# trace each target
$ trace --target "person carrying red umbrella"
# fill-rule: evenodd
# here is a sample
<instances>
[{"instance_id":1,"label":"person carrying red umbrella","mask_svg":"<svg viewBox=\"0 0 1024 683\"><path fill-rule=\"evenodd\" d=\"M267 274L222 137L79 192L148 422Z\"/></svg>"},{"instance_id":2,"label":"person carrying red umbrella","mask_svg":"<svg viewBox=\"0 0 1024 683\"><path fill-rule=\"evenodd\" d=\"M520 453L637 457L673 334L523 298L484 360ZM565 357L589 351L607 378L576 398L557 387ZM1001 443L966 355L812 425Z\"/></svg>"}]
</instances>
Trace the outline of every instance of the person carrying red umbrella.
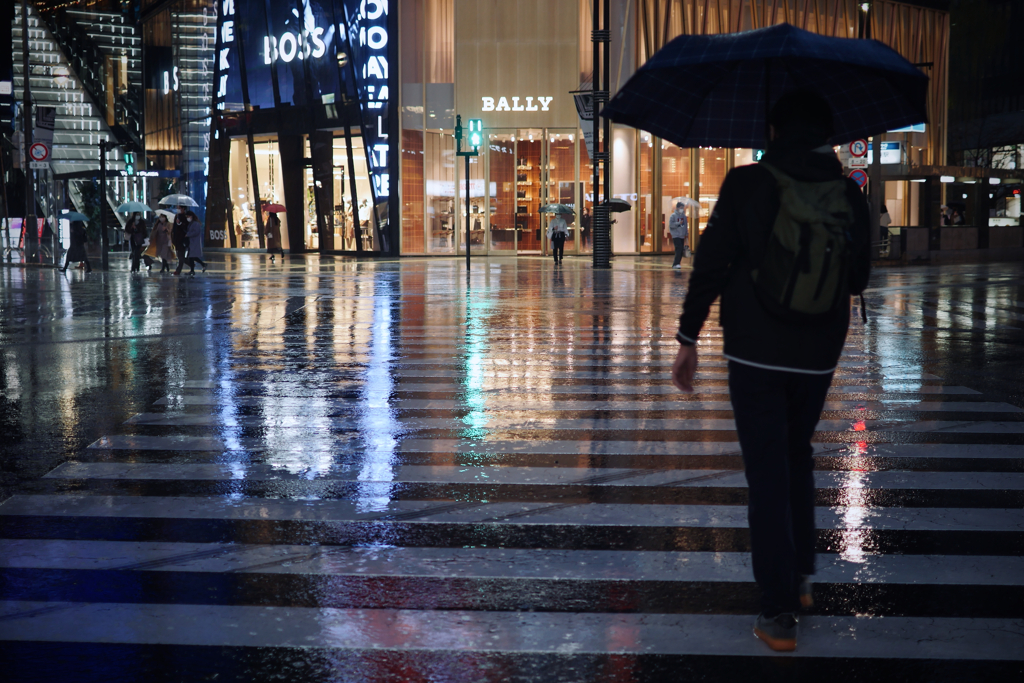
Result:
<instances>
[{"instance_id":1,"label":"person carrying red umbrella","mask_svg":"<svg viewBox=\"0 0 1024 683\"><path fill-rule=\"evenodd\" d=\"M284 255L281 236L281 229L282 223L277 213L286 213L286 208L280 204L274 203L263 206L263 210L269 214L265 224L265 233L268 252L273 263L275 258L275 254L279 252L283 259Z\"/></svg>"}]
</instances>

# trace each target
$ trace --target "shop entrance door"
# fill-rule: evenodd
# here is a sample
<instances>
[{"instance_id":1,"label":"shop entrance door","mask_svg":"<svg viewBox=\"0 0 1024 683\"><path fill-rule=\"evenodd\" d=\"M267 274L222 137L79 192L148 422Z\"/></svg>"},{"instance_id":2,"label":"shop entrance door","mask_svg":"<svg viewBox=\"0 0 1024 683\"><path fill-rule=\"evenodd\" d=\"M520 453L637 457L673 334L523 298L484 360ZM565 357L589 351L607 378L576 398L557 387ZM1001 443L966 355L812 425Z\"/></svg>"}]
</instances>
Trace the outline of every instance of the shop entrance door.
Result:
<instances>
[{"instance_id":1,"label":"shop entrance door","mask_svg":"<svg viewBox=\"0 0 1024 683\"><path fill-rule=\"evenodd\" d=\"M488 131L488 144L480 158L485 163L471 168L471 212L473 252L497 255L539 255L550 251L546 233L551 214L539 212L542 206L556 202L578 208L582 199L583 189L579 182L578 136L576 131L560 131L552 129L514 129ZM579 213L577 210L564 248L567 254L578 253ZM465 230L465 204L460 209L458 224L463 235ZM475 235L478 221L484 230L479 239ZM464 253L464 235L460 242L460 252ZM464 198L465 190L460 188L459 195Z\"/></svg>"}]
</instances>

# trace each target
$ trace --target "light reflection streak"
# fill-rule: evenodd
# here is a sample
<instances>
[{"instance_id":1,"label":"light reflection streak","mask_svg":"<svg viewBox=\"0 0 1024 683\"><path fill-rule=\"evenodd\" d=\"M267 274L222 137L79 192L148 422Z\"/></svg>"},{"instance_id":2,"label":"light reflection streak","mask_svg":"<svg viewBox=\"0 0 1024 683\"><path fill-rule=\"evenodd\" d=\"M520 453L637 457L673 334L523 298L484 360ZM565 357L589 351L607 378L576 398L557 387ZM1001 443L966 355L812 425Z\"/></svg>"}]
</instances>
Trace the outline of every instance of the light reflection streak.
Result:
<instances>
[{"instance_id":1,"label":"light reflection streak","mask_svg":"<svg viewBox=\"0 0 1024 683\"><path fill-rule=\"evenodd\" d=\"M369 347L369 359L363 391L363 399L358 410L358 423L365 450L363 461L357 479L362 482L356 504L358 512L380 512L388 509L394 486L396 456L400 426L391 403L394 381L392 374L392 365L395 359L392 336L392 283L383 280L373 298L373 322Z\"/></svg>"},{"instance_id":2,"label":"light reflection streak","mask_svg":"<svg viewBox=\"0 0 1024 683\"><path fill-rule=\"evenodd\" d=\"M484 357L486 350L486 327L484 323L484 317L492 305L482 297L474 301L467 296L466 310L467 314L466 348L464 358L464 364L466 375L464 382L465 389L464 401L469 411L462 421L469 429L463 431L463 436L478 439L485 437L489 421L486 411L487 398L483 391L485 379L490 373L485 373L484 368L489 362Z\"/></svg>"},{"instance_id":3,"label":"light reflection streak","mask_svg":"<svg viewBox=\"0 0 1024 683\"><path fill-rule=\"evenodd\" d=\"M841 528L842 532L839 552L841 560L864 565L868 560L868 554L865 550L870 533L867 522L871 516L871 512L867 505L866 479L868 475L864 468L858 466L857 460L868 455L868 442L857 442L849 445L847 451L852 460L849 470L842 474L838 483L839 505L843 507Z\"/></svg>"}]
</instances>

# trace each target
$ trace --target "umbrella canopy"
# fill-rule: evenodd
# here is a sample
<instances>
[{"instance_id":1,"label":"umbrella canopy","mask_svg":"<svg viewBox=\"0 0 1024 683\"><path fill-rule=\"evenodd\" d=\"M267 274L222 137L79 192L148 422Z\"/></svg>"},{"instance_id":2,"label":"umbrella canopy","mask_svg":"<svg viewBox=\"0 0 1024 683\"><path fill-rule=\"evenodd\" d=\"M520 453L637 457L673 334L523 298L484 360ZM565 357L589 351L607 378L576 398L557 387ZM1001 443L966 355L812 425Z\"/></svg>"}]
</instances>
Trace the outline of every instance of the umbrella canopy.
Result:
<instances>
[{"instance_id":1,"label":"umbrella canopy","mask_svg":"<svg viewBox=\"0 0 1024 683\"><path fill-rule=\"evenodd\" d=\"M132 201L121 205L115 210L119 213L133 213L137 212L144 213L150 212L153 210L146 205L139 202Z\"/></svg>"},{"instance_id":2,"label":"umbrella canopy","mask_svg":"<svg viewBox=\"0 0 1024 683\"><path fill-rule=\"evenodd\" d=\"M90 220L89 217L81 213L73 211L68 211L60 214L56 217L60 220L78 221L87 222Z\"/></svg>"},{"instance_id":3,"label":"umbrella canopy","mask_svg":"<svg viewBox=\"0 0 1024 683\"><path fill-rule=\"evenodd\" d=\"M187 195L181 194L173 194L164 197L158 201L160 205L170 205L196 207L199 206L197 202Z\"/></svg>"},{"instance_id":4,"label":"umbrella canopy","mask_svg":"<svg viewBox=\"0 0 1024 683\"><path fill-rule=\"evenodd\" d=\"M786 91L804 87L820 93L831 105L836 130L831 142L836 145L927 120L927 77L902 56L878 41L826 37L783 24L736 34L680 36L666 45L638 70L600 113L613 121L639 128L684 148L701 146L761 148L766 144L767 116L772 104Z\"/></svg>"},{"instance_id":5,"label":"umbrella canopy","mask_svg":"<svg viewBox=\"0 0 1024 683\"><path fill-rule=\"evenodd\" d=\"M163 209L158 209L154 212L159 216L164 216L169 220L173 220L176 216L175 212L169 210Z\"/></svg>"},{"instance_id":6,"label":"umbrella canopy","mask_svg":"<svg viewBox=\"0 0 1024 683\"><path fill-rule=\"evenodd\" d=\"M575 212L574 208L570 205L558 203L554 203L548 204L540 208L540 213L567 214L574 214Z\"/></svg>"},{"instance_id":7,"label":"umbrella canopy","mask_svg":"<svg viewBox=\"0 0 1024 683\"><path fill-rule=\"evenodd\" d=\"M262 206L263 210L272 213L286 213L286 207L280 204L275 203L269 204Z\"/></svg>"},{"instance_id":8,"label":"umbrella canopy","mask_svg":"<svg viewBox=\"0 0 1024 683\"><path fill-rule=\"evenodd\" d=\"M677 197L672 200L672 205L673 207L681 201L685 206L689 206L695 208L700 208L699 202L687 196L688 197Z\"/></svg>"},{"instance_id":9,"label":"umbrella canopy","mask_svg":"<svg viewBox=\"0 0 1024 683\"><path fill-rule=\"evenodd\" d=\"M609 213L616 213L629 211L632 209L632 205L628 201L618 198L614 198L608 201L600 203L599 206L607 206Z\"/></svg>"}]
</instances>

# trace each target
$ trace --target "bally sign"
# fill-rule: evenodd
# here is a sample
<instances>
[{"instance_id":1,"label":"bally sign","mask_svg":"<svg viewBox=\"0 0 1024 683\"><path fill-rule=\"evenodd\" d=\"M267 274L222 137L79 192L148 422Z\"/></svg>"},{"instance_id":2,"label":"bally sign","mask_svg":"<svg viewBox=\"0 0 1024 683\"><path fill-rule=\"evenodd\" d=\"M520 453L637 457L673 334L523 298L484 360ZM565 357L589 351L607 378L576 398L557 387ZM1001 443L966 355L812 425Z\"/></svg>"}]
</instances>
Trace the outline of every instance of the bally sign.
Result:
<instances>
[{"instance_id":1,"label":"bally sign","mask_svg":"<svg viewBox=\"0 0 1024 683\"><path fill-rule=\"evenodd\" d=\"M547 112L554 97L513 97L509 98L503 97L499 97L496 102L494 97L481 97L482 102L481 111L486 112L494 111L498 112L503 111L542 111ZM525 104L520 104L521 99L525 100ZM511 99L511 107L508 100ZM538 104L534 103L535 98Z\"/></svg>"}]
</instances>

